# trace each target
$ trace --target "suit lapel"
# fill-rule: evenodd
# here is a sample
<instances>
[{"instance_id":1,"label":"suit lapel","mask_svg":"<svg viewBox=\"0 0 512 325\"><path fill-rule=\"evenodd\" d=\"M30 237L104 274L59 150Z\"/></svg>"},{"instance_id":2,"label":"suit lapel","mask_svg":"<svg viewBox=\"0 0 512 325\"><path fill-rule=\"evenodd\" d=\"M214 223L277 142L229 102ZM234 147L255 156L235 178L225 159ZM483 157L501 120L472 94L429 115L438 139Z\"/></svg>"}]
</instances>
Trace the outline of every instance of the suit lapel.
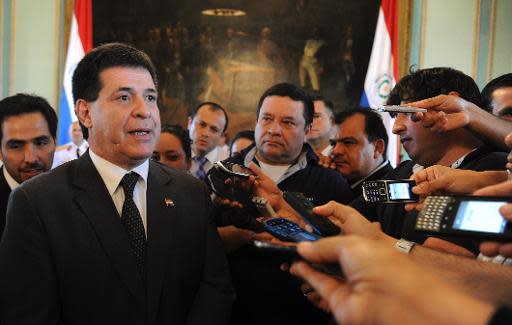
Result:
<instances>
[{"instance_id":1,"label":"suit lapel","mask_svg":"<svg viewBox=\"0 0 512 325\"><path fill-rule=\"evenodd\" d=\"M147 272L148 312L148 323L152 322L158 310L164 275L168 261L169 252L171 240L174 236L176 211L173 200L177 197L176 189L168 185L172 183L172 177L160 167L150 161L149 176L148 174L147 207L148 239L148 245L146 265Z\"/></svg>"},{"instance_id":2,"label":"suit lapel","mask_svg":"<svg viewBox=\"0 0 512 325\"><path fill-rule=\"evenodd\" d=\"M142 280L139 275L135 261L130 248L130 243L111 197L101 177L94 166L87 152L77 162L76 168L73 172L73 180L74 200L78 205L83 213L90 221L99 241L120 277L130 291L140 302L143 307L145 303L145 291Z\"/></svg>"}]
</instances>

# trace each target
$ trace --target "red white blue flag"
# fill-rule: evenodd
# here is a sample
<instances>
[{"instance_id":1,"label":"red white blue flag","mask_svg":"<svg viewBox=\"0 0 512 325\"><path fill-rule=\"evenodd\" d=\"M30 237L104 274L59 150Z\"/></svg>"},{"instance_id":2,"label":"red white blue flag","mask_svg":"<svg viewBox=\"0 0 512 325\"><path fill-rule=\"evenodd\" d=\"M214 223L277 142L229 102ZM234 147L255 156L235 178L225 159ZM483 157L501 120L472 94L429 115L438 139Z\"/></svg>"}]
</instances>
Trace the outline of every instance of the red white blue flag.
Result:
<instances>
[{"instance_id":1,"label":"red white blue flag","mask_svg":"<svg viewBox=\"0 0 512 325\"><path fill-rule=\"evenodd\" d=\"M382 0L379 10L378 20L368 68L364 85L364 91L361 100L361 106L366 107L377 108L385 104L391 90L394 86L398 77L398 52L397 48L398 42L398 0ZM388 132L389 141L388 148L388 158L394 167L399 162L399 141L397 136L392 134L391 131L394 120L390 117L388 113L381 113L385 125Z\"/></svg>"},{"instance_id":2,"label":"red white blue flag","mask_svg":"<svg viewBox=\"0 0 512 325\"><path fill-rule=\"evenodd\" d=\"M92 49L93 40L92 33L92 0L75 0L74 9L72 17L68 47L63 80L63 88L60 99L58 134L58 144L62 145L70 142L69 128L72 122L77 120L74 112L74 108L72 92L72 76L76 66L86 53Z\"/></svg>"}]
</instances>

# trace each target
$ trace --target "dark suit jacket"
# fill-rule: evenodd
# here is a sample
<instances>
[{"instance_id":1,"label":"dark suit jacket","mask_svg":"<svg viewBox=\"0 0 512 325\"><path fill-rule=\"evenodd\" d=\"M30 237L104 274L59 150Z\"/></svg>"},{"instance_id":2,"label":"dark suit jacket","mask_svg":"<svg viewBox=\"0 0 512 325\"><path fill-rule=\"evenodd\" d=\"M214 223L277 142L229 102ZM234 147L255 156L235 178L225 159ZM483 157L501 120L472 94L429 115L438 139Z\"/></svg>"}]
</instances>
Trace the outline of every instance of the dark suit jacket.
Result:
<instances>
[{"instance_id":1,"label":"dark suit jacket","mask_svg":"<svg viewBox=\"0 0 512 325\"><path fill-rule=\"evenodd\" d=\"M0 238L1 238L5 225L5 219L8 200L11 190L3 174L3 167L4 169L3 165L1 169L0 167Z\"/></svg>"},{"instance_id":2,"label":"dark suit jacket","mask_svg":"<svg viewBox=\"0 0 512 325\"><path fill-rule=\"evenodd\" d=\"M225 256L210 214L210 200L206 187L191 176L150 161L147 189L147 228L148 236L146 261L147 279L144 283L139 275L127 236L113 202L89 155L85 154L80 158L24 183L12 193L7 215L9 221L0 245L0 315L7 324L221 324L227 323L233 298Z\"/></svg>"}]
</instances>

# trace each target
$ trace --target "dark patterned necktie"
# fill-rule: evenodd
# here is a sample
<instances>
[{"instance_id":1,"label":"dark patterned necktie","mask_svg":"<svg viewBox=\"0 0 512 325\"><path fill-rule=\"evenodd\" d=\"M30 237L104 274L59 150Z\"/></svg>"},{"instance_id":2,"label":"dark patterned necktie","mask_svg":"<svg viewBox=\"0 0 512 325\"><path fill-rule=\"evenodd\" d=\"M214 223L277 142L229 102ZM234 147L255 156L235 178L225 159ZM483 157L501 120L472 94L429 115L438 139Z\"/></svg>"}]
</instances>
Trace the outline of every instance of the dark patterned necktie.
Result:
<instances>
[{"instance_id":1,"label":"dark patterned necktie","mask_svg":"<svg viewBox=\"0 0 512 325\"><path fill-rule=\"evenodd\" d=\"M204 168L206 163L208 160L206 157L202 156L197 156L194 158L198 163L198 169L196 173L196 177L201 180L205 180L204 179L206 175L206 172Z\"/></svg>"},{"instance_id":2,"label":"dark patterned necktie","mask_svg":"<svg viewBox=\"0 0 512 325\"><path fill-rule=\"evenodd\" d=\"M122 214L121 219L130 240L133 254L134 254L139 272L144 279L145 267L146 243L145 232L143 222L139 211L133 199L133 194L134 188L139 178L139 174L132 172L125 175L121 181L121 186L123 187L125 198L122 209Z\"/></svg>"},{"instance_id":3,"label":"dark patterned necktie","mask_svg":"<svg viewBox=\"0 0 512 325\"><path fill-rule=\"evenodd\" d=\"M78 147L76 150L76 155L78 159L80 156L80 150Z\"/></svg>"}]
</instances>

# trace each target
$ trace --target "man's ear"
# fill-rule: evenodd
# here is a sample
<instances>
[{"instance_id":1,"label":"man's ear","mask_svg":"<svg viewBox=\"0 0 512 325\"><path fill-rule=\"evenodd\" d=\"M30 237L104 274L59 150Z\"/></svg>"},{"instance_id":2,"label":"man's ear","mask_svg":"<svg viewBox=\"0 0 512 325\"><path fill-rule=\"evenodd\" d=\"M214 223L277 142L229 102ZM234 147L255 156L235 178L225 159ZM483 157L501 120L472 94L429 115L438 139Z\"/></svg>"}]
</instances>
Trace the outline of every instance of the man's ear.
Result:
<instances>
[{"instance_id":1,"label":"man's ear","mask_svg":"<svg viewBox=\"0 0 512 325\"><path fill-rule=\"evenodd\" d=\"M459 93L456 91L451 91L447 94L449 95L458 96L456 97L461 97Z\"/></svg>"},{"instance_id":2,"label":"man's ear","mask_svg":"<svg viewBox=\"0 0 512 325\"><path fill-rule=\"evenodd\" d=\"M379 139L375 141L374 142L374 158L385 155L384 154L384 150L385 146L384 141L383 139Z\"/></svg>"},{"instance_id":3,"label":"man's ear","mask_svg":"<svg viewBox=\"0 0 512 325\"><path fill-rule=\"evenodd\" d=\"M308 142L307 141L307 136L310 131L312 127L312 124L310 124L305 127L305 132L304 143Z\"/></svg>"},{"instance_id":4,"label":"man's ear","mask_svg":"<svg viewBox=\"0 0 512 325\"><path fill-rule=\"evenodd\" d=\"M75 108L75 113L77 117L81 124L85 126L87 128L91 128L92 126L91 109L91 104L84 100L80 99L76 101Z\"/></svg>"},{"instance_id":5,"label":"man's ear","mask_svg":"<svg viewBox=\"0 0 512 325\"><path fill-rule=\"evenodd\" d=\"M192 123L193 120L189 115L188 120L187 129L190 130Z\"/></svg>"}]
</instances>

